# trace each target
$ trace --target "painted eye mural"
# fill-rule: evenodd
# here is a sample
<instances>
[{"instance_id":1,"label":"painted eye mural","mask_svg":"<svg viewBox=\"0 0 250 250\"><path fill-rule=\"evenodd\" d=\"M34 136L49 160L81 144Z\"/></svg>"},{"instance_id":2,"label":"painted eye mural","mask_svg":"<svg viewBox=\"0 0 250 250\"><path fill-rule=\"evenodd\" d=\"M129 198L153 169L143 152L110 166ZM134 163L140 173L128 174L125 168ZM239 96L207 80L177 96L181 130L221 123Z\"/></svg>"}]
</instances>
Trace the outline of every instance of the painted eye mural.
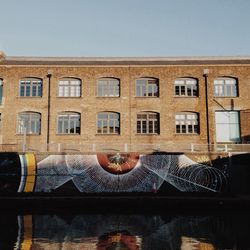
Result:
<instances>
[{"instance_id":1,"label":"painted eye mural","mask_svg":"<svg viewBox=\"0 0 250 250\"><path fill-rule=\"evenodd\" d=\"M136 165L139 159L139 155L134 153L135 154L121 154L118 153L114 154L97 154L97 159L99 163L102 168L110 173L115 174L123 174L128 172L132 170Z\"/></svg>"},{"instance_id":2,"label":"painted eye mural","mask_svg":"<svg viewBox=\"0 0 250 250\"><path fill-rule=\"evenodd\" d=\"M103 192L149 192L163 190L163 187L167 185L179 191L186 192L221 192L227 190L227 176L225 172L217 168L197 163L183 154L174 154L160 153L145 155L141 155L133 153L123 154L118 153L112 154L80 155L51 155L39 161L36 159L42 156L36 156L32 154L19 155L15 153L2 153L0 156L0 191L23 192L51 192L61 190L65 187L65 191L73 191L68 189L67 183L74 187L74 192L94 193Z\"/></svg>"}]
</instances>

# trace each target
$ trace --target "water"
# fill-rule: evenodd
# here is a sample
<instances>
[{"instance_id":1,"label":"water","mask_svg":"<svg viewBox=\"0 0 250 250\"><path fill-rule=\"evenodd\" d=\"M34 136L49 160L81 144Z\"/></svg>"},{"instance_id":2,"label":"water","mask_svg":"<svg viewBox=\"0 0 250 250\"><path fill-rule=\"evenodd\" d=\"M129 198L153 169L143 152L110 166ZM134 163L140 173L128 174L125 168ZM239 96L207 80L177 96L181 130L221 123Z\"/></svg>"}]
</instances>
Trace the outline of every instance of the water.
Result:
<instances>
[{"instance_id":1,"label":"water","mask_svg":"<svg viewBox=\"0 0 250 250\"><path fill-rule=\"evenodd\" d=\"M128 213L87 213L83 214L79 213L37 214L23 214L2 212L0 219L0 249L35 250L49 249L50 250L68 249L95 250L137 250L141 249L150 250L213 250L217 249L224 250L232 249L237 250L250 249L249 241L250 239L250 214L234 212L226 213L224 211L214 214L203 213L198 215L190 214L175 214L174 211L167 212L145 214L139 213L134 214Z\"/></svg>"}]
</instances>

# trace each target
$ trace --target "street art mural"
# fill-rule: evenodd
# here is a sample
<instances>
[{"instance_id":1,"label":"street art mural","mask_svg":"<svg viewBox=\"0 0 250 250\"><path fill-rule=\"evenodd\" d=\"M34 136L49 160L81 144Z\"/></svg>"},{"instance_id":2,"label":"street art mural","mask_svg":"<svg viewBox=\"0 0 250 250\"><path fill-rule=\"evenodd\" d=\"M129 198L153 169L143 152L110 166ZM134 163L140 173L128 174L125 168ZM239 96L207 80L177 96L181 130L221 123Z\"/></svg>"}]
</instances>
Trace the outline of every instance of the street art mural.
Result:
<instances>
[{"instance_id":1,"label":"street art mural","mask_svg":"<svg viewBox=\"0 0 250 250\"><path fill-rule=\"evenodd\" d=\"M74 188L74 192L92 193L109 192L156 192L161 191L166 184L178 191L187 192L224 192L227 188L228 182L227 173L223 170L208 165L200 164L192 160L183 154L173 154L159 153L143 155L133 153L123 154L118 153L112 154L106 154L102 153L93 155L50 155L39 161L37 160L35 155L31 153L20 155L13 153L0 153L0 191L19 192L55 192L64 188L66 192L69 182Z\"/></svg>"}]
</instances>

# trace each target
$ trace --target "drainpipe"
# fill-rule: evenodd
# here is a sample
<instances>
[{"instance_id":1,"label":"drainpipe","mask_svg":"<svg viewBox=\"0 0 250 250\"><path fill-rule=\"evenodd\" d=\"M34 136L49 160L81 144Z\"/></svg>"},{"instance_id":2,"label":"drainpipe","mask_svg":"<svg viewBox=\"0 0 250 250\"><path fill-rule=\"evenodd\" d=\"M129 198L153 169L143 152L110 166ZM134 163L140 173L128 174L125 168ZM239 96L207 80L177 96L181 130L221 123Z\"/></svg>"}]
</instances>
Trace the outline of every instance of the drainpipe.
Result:
<instances>
[{"instance_id":1,"label":"drainpipe","mask_svg":"<svg viewBox=\"0 0 250 250\"><path fill-rule=\"evenodd\" d=\"M207 137L208 151L210 151L210 143L211 145L210 136L209 120L209 116L208 99L208 75L209 71L208 69L204 69L203 75L205 79L205 94L206 110L206 123L207 133Z\"/></svg>"},{"instance_id":2,"label":"drainpipe","mask_svg":"<svg viewBox=\"0 0 250 250\"><path fill-rule=\"evenodd\" d=\"M51 110L51 82L52 72L53 74L52 70L48 70L47 74L48 80L48 109L47 126L47 137L46 141L47 145L47 152L49 148L50 138L50 118L51 114L50 116Z\"/></svg>"}]
</instances>

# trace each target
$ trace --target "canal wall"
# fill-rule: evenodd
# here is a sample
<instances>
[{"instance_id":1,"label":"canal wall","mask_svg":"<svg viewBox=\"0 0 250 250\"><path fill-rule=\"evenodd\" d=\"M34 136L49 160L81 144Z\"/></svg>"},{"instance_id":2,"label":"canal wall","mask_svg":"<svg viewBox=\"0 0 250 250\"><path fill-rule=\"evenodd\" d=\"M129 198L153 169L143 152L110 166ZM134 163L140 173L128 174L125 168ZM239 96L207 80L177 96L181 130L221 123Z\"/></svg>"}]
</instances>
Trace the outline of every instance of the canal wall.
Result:
<instances>
[{"instance_id":1,"label":"canal wall","mask_svg":"<svg viewBox=\"0 0 250 250\"><path fill-rule=\"evenodd\" d=\"M75 153L6 153L0 153L0 192L39 193L58 193L62 192L71 193L153 193L208 192L246 194L250 193L250 188L249 179L250 175L249 166L250 154L246 153L208 152L196 152L184 153L180 152L170 153L166 152L138 153L133 152L129 153L97 153L93 154Z\"/></svg>"}]
</instances>

